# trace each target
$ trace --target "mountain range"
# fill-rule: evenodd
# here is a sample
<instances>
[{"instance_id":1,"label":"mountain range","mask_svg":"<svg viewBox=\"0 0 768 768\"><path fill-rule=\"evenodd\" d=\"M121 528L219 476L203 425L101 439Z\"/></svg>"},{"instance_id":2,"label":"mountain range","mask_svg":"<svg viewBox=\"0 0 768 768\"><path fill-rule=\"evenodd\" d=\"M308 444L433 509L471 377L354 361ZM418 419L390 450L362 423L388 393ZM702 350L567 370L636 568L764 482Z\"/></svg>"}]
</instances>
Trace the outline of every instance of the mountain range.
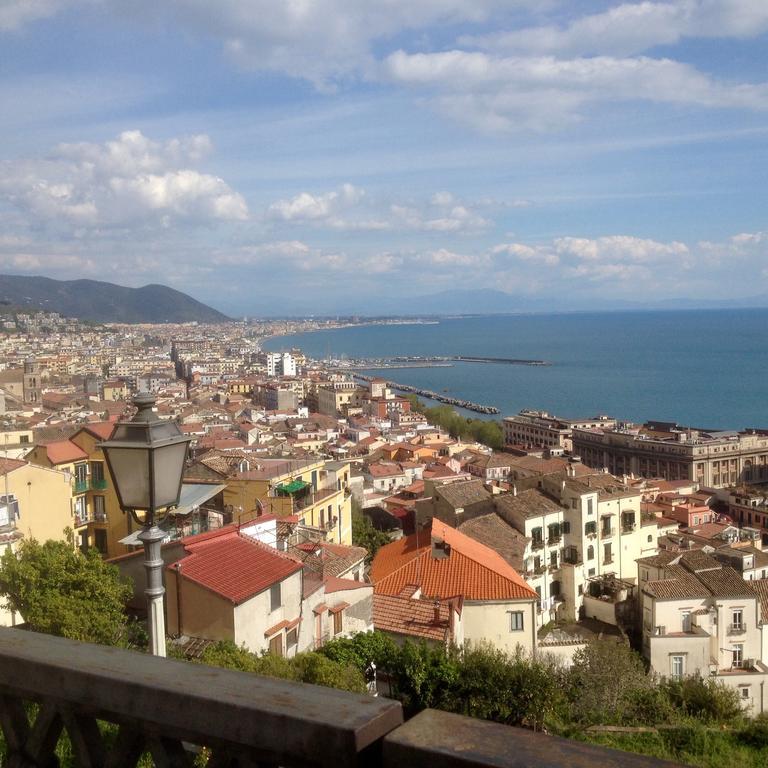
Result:
<instances>
[{"instance_id":1,"label":"mountain range","mask_svg":"<svg viewBox=\"0 0 768 768\"><path fill-rule=\"evenodd\" d=\"M85 321L137 323L188 322L195 321L207 323L223 322L229 319L222 313L177 290L158 284L152 284L137 288L130 288L102 281L86 280L61 281L39 276L0 275L0 304L7 308L21 311L38 310L58 313L66 317L75 317Z\"/></svg>"}]
</instances>

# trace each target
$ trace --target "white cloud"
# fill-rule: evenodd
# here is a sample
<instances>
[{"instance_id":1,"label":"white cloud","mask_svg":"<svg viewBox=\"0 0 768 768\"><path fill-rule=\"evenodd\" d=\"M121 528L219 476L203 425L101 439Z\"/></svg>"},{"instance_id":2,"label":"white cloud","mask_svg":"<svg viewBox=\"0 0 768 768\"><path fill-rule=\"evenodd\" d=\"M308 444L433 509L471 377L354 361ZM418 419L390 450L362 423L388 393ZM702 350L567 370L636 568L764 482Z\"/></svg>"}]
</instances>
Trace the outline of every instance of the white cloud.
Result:
<instances>
[{"instance_id":1,"label":"white cloud","mask_svg":"<svg viewBox=\"0 0 768 768\"><path fill-rule=\"evenodd\" d=\"M559 127L579 117L586 106L593 103L636 100L714 108L768 109L768 84L728 84L714 80L688 65L670 59L597 57L562 60L552 56L508 57L493 56L486 53L455 50L438 53L409 54L400 50L388 55L383 66L384 75L394 82L425 90L434 94L434 103L457 119L488 131L504 131L521 127L539 129Z\"/></svg>"},{"instance_id":2,"label":"white cloud","mask_svg":"<svg viewBox=\"0 0 768 768\"><path fill-rule=\"evenodd\" d=\"M555 251L559 256L569 255L585 262L603 262L607 261L645 263L663 261L689 255L689 247L683 243L677 241L663 243L652 240L622 235L618 236L609 236L593 239L566 237L554 239L553 246Z\"/></svg>"},{"instance_id":3,"label":"white cloud","mask_svg":"<svg viewBox=\"0 0 768 768\"><path fill-rule=\"evenodd\" d=\"M744 38L755 37L768 30L768 4L762 0L676 0L676 2L655 2L623 3L599 13L583 16L562 27L548 25L462 38L464 44L498 52L536 54L552 53L561 57L602 54L624 56L636 54L656 46L673 44L685 37L725 37Z\"/></svg>"},{"instance_id":4,"label":"white cloud","mask_svg":"<svg viewBox=\"0 0 768 768\"><path fill-rule=\"evenodd\" d=\"M188 223L206 223L225 220L245 220L249 211L243 198L218 177L186 167L200 161L211 149L210 139L204 135L173 139L163 143L150 140L139 131L125 131L114 140L103 144L79 143L59 145L48 158L9 162L1 166L0 195L26 214L32 224L94 228L129 226L169 226L177 220L184 220Z\"/></svg>"},{"instance_id":5,"label":"white cloud","mask_svg":"<svg viewBox=\"0 0 768 768\"><path fill-rule=\"evenodd\" d=\"M468 204L462 202L449 192L441 191L434 194L429 201L420 204L396 202L387 205L385 201L373 199L364 190L347 183L337 190L321 193L302 192L292 198L280 200L269 205L266 214L268 219L315 226L341 231L395 231L462 232L477 231L487 228L491 223Z\"/></svg>"}]
</instances>

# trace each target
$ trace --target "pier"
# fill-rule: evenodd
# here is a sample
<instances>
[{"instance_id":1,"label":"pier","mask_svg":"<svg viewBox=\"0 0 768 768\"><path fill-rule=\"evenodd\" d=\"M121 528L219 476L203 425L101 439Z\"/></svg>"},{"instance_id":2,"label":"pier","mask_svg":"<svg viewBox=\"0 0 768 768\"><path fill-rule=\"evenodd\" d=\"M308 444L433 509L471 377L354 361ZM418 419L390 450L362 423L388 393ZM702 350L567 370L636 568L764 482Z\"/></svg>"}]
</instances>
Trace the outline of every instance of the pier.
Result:
<instances>
[{"instance_id":1,"label":"pier","mask_svg":"<svg viewBox=\"0 0 768 768\"><path fill-rule=\"evenodd\" d=\"M365 369L370 370L392 368L417 368L450 367L455 363L470 363L516 365L533 366L551 366L551 362L543 360L514 358L456 355L448 356L396 356L381 358L351 358L344 360L331 360L335 367L350 369Z\"/></svg>"},{"instance_id":2,"label":"pier","mask_svg":"<svg viewBox=\"0 0 768 768\"><path fill-rule=\"evenodd\" d=\"M386 384L389 388L402 392L413 394L443 403L479 413L491 415L500 413L499 409L494 406L489 406L462 399L449 396L429 390L416 387L388 380L387 379ZM370 382L374 377L361 374L354 374L355 378L365 381Z\"/></svg>"}]
</instances>

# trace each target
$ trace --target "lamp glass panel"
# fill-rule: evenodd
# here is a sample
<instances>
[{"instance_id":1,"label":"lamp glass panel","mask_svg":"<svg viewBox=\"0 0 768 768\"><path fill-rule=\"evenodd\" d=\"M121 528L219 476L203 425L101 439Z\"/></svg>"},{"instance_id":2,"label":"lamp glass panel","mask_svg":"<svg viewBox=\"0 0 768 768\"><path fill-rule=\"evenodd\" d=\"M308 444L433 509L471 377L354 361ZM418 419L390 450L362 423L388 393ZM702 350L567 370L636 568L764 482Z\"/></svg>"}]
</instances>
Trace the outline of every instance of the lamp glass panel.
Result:
<instances>
[{"instance_id":1,"label":"lamp glass panel","mask_svg":"<svg viewBox=\"0 0 768 768\"><path fill-rule=\"evenodd\" d=\"M137 449L112 447L106 449L108 455L114 482L119 491L123 506L127 508L148 509L150 505L149 480L149 451L146 447Z\"/></svg>"},{"instance_id":2,"label":"lamp glass panel","mask_svg":"<svg viewBox=\"0 0 768 768\"><path fill-rule=\"evenodd\" d=\"M155 501L156 509L178 504L187 448L187 441L186 440L166 446L159 447L154 450L154 471Z\"/></svg>"}]
</instances>

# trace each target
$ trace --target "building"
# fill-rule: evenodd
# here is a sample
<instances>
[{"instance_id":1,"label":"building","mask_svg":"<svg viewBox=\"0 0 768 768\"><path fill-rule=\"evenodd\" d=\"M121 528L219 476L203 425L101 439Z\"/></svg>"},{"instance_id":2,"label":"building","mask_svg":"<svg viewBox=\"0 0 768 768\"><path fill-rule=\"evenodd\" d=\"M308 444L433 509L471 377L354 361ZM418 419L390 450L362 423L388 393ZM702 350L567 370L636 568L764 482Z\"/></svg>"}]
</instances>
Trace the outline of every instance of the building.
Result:
<instances>
[{"instance_id":1,"label":"building","mask_svg":"<svg viewBox=\"0 0 768 768\"><path fill-rule=\"evenodd\" d=\"M267 353L266 358L267 373L268 377L285 376L296 377L296 361L290 352L275 353Z\"/></svg>"},{"instance_id":2,"label":"building","mask_svg":"<svg viewBox=\"0 0 768 768\"><path fill-rule=\"evenodd\" d=\"M494 551L441 521L433 520L425 528L379 549L373 561L370 574L375 596L418 598L445 603L462 600L461 622L464 642L479 643L486 642L512 654L519 648L528 655L534 653L536 646L536 594L518 573Z\"/></svg>"},{"instance_id":3,"label":"building","mask_svg":"<svg viewBox=\"0 0 768 768\"><path fill-rule=\"evenodd\" d=\"M651 478L658 477L667 480L689 480L710 488L722 488L744 483L768 482L768 433L756 430L737 432L695 430L664 422L649 422L641 427L586 429L574 428L572 438L573 450L588 467L604 469L617 476L628 475Z\"/></svg>"},{"instance_id":4,"label":"building","mask_svg":"<svg viewBox=\"0 0 768 768\"><path fill-rule=\"evenodd\" d=\"M527 446L571 450L571 437L573 429L577 428L581 429L610 428L616 426L616 420L607 416L600 416L589 419L566 419L554 416L544 411L529 410L523 409L516 415L503 418L504 441L506 446Z\"/></svg>"},{"instance_id":5,"label":"building","mask_svg":"<svg viewBox=\"0 0 768 768\"><path fill-rule=\"evenodd\" d=\"M84 426L68 439L34 446L27 456L30 463L59 470L68 474L71 484L73 520L76 540L82 550L95 547L106 557L113 557L127 551L120 539L131 533L133 528L130 516L122 512L106 465L105 458L97 443L109 438L115 425L110 422L100 422Z\"/></svg>"},{"instance_id":6,"label":"building","mask_svg":"<svg viewBox=\"0 0 768 768\"><path fill-rule=\"evenodd\" d=\"M243 516L249 518L268 504L271 511L281 516L295 516L300 524L315 529L331 542L348 545L352 543L351 494L349 490L350 470L344 462L332 462L322 459L294 460L258 457L237 459L236 469L225 471L226 488L224 494L225 507L231 511L235 522Z\"/></svg>"},{"instance_id":7,"label":"building","mask_svg":"<svg viewBox=\"0 0 768 768\"><path fill-rule=\"evenodd\" d=\"M351 412L360 412L362 408L362 400L363 390L352 380L339 380L325 383L317 388L317 409L319 413L336 418L349 416Z\"/></svg>"},{"instance_id":8,"label":"building","mask_svg":"<svg viewBox=\"0 0 768 768\"><path fill-rule=\"evenodd\" d=\"M331 638L372 629L372 586L363 582L335 577L320 578L299 561L248 535L245 528L228 527L218 531L192 537L182 542L183 555L166 568L168 627L169 634L216 640L230 640L254 653L269 652L278 655L290 656L319 647Z\"/></svg>"},{"instance_id":9,"label":"building","mask_svg":"<svg viewBox=\"0 0 768 768\"><path fill-rule=\"evenodd\" d=\"M745 582L739 573L701 551L681 553L663 553L638 560L642 623L643 651L653 672L661 676L677 678L689 675L711 678L737 690L744 709L754 714L765 711L768 706L768 667L766 663L766 620L764 603L768 597L765 581Z\"/></svg>"}]
</instances>

